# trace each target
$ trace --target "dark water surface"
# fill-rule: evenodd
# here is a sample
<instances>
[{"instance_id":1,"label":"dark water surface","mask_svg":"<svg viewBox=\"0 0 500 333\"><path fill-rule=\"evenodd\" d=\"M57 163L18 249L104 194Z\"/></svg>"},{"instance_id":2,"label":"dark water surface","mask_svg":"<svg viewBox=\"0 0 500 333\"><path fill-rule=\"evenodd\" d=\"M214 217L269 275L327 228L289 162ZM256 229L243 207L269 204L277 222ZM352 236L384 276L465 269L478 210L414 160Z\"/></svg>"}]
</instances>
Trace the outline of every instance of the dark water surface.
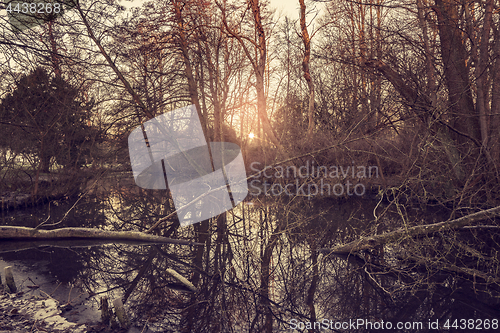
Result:
<instances>
[{"instance_id":1,"label":"dark water surface","mask_svg":"<svg viewBox=\"0 0 500 333\"><path fill-rule=\"evenodd\" d=\"M311 199L296 198L254 198L217 219L185 228L170 228L177 223L175 219L165 222L156 234L206 243L205 247L170 245L137 246L121 244L67 248L43 246L39 248L12 252L0 243L0 265L14 265L19 282L25 289L28 284L36 283L46 292L71 304L75 310L67 317L75 322L99 321L99 297L123 298L136 331L181 332L283 332L304 331L316 321L317 332L369 332L373 331L430 332L453 331L477 331L478 323L491 332L500 318L499 281L485 281L485 276L497 277L495 251L500 236L494 231L472 230L413 238L354 255L342 256L319 252L319 248L331 248L367 235L378 234L417 224L438 222L448 218L448 211L430 207L415 207L391 204L386 200L357 198L339 199L325 198ZM173 205L163 192L147 191L134 192L118 187L105 196L88 195L78 201L56 202L41 207L3 213L1 224L34 227L45 221L45 228L74 227L145 231L159 219L172 211ZM197 293L191 292L165 271L171 267L198 287ZM483 277L474 273L483 271Z\"/></svg>"}]
</instances>

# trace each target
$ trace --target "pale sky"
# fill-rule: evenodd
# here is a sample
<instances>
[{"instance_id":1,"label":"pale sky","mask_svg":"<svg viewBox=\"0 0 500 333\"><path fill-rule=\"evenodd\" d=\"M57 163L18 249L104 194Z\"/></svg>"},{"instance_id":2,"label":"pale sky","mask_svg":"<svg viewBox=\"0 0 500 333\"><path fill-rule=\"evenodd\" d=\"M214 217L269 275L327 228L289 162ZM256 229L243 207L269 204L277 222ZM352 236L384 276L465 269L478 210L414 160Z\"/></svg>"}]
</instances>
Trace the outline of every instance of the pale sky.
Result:
<instances>
[{"instance_id":1,"label":"pale sky","mask_svg":"<svg viewBox=\"0 0 500 333\"><path fill-rule=\"evenodd\" d=\"M299 19L299 0L270 0L271 6L275 8L279 11L282 10L283 14L287 16L292 19ZM127 7L135 6L139 6L142 1L140 0L135 0L131 3L132 2L121 1L121 4ZM314 5L318 8L322 8L324 5L324 3L317 3ZM311 5L307 2L306 0L306 5ZM309 11L309 6L308 9Z\"/></svg>"},{"instance_id":2,"label":"pale sky","mask_svg":"<svg viewBox=\"0 0 500 333\"><path fill-rule=\"evenodd\" d=\"M299 17L299 1L297 0L270 0L271 6L278 9L278 11L283 9L283 13L292 19L298 19Z\"/></svg>"},{"instance_id":3,"label":"pale sky","mask_svg":"<svg viewBox=\"0 0 500 333\"><path fill-rule=\"evenodd\" d=\"M286 15L293 20L294 19L299 19L300 7L298 0L270 0L271 6L278 9L278 13L281 8L283 10L283 14ZM307 7L307 13L313 8L320 10L324 8L326 2L322 2L312 3L306 0L305 2ZM315 15L309 14L307 17L308 20L313 19L311 18Z\"/></svg>"}]
</instances>

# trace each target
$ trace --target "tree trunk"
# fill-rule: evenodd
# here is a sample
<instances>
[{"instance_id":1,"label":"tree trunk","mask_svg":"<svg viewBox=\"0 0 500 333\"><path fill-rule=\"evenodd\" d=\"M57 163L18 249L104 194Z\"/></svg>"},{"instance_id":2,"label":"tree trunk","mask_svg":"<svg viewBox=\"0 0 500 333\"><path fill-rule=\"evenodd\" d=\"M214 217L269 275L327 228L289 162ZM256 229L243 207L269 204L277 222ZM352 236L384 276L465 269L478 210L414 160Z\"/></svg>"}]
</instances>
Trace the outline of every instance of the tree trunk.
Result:
<instances>
[{"instance_id":1,"label":"tree trunk","mask_svg":"<svg viewBox=\"0 0 500 333\"><path fill-rule=\"evenodd\" d=\"M316 248L315 240L313 238L310 250L311 248L312 272L312 276L311 283L307 292L306 304L309 310L309 315L312 322L316 322L316 313L314 303L314 298L317 288L319 278L318 269L318 262L317 258L318 256L318 252Z\"/></svg>"},{"instance_id":2,"label":"tree trunk","mask_svg":"<svg viewBox=\"0 0 500 333\"><path fill-rule=\"evenodd\" d=\"M47 156L49 155L47 153L42 151L41 153L40 160L41 168L40 166L40 171L43 173L49 173L50 171L50 162L51 156Z\"/></svg>"},{"instance_id":3,"label":"tree trunk","mask_svg":"<svg viewBox=\"0 0 500 333\"><path fill-rule=\"evenodd\" d=\"M469 154L472 147L470 138L479 142L481 141L480 129L478 115L475 108L470 85L468 69L466 67L467 55L462 37L463 33L459 25L459 17L457 7L457 3L453 0L435 0L435 10L438 20L438 27L441 45L441 54L443 61L445 79L448 92L449 105L451 112L449 112L450 123L453 128L461 134L456 137L458 143L463 144L462 153L465 156Z\"/></svg>"},{"instance_id":4,"label":"tree trunk","mask_svg":"<svg viewBox=\"0 0 500 333\"><path fill-rule=\"evenodd\" d=\"M304 77L307 83L309 91L308 120L307 139L310 139L312 135L314 127L314 85L311 77L310 70L310 37L307 29L306 20L306 6L304 0L299 0L300 4L300 16L301 36L304 46L304 56L302 64L302 68L304 73Z\"/></svg>"},{"instance_id":5,"label":"tree trunk","mask_svg":"<svg viewBox=\"0 0 500 333\"><path fill-rule=\"evenodd\" d=\"M282 147L273 130L269 119L267 115L264 79L267 57L267 49L265 32L262 21L260 9L260 4L259 0L248 0L252 10L254 20L255 28L257 32L258 38L257 44L258 58L256 61L255 73L256 77L257 103L258 114L262 124L265 133L271 142L282 151L283 151Z\"/></svg>"},{"instance_id":6,"label":"tree trunk","mask_svg":"<svg viewBox=\"0 0 500 333\"><path fill-rule=\"evenodd\" d=\"M489 139L488 134L489 123L487 115L488 104L488 84L487 86L488 76L487 69L489 54L489 42L491 26L492 22L493 0L487 0L486 9L483 26L481 37L479 43L479 52L476 65L475 74L477 85L477 99L476 103L479 116L482 144L484 148L487 148Z\"/></svg>"},{"instance_id":7,"label":"tree trunk","mask_svg":"<svg viewBox=\"0 0 500 333\"><path fill-rule=\"evenodd\" d=\"M431 106L435 107L437 100L437 94L436 83L435 79L434 66L432 60L434 56L431 50L429 38L428 34L427 23L425 19L426 14L424 11L425 9L422 2L424 0L417 0L417 4L419 24L422 31L423 39L423 44L425 55L425 62L427 81L427 92L430 96Z\"/></svg>"},{"instance_id":8,"label":"tree trunk","mask_svg":"<svg viewBox=\"0 0 500 333\"><path fill-rule=\"evenodd\" d=\"M494 36L493 51L492 58L495 59L492 64L491 75L492 86L491 99L491 138L490 142L491 152L493 159L498 165L500 161L500 31L499 27L493 25Z\"/></svg>"},{"instance_id":9,"label":"tree trunk","mask_svg":"<svg viewBox=\"0 0 500 333\"><path fill-rule=\"evenodd\" d=\"M193 70L191 65L191 61L189 57L188 44L185 31L184 24L184 18L182 14L181 5L178 0L174 0L173 3L177 28L177 41L182 54L183 59L185 68L185 73L188 83L188 89L191 101L197 108L197 112L203 128L206 139L207 137L207 128L206 119L204 119L200 105L197 87L193 74Z\"/></svg>"},{"instance_id":10,"label":"tree trunk","mask_svg":"<svg viewBox=\"0 0 500 333\"><path fill-rule=\"evenodd\" d=\"M53 25L54 21L50 21L47 23L48 27L49 38L51 46L51 58L52 66L54 70L55 76L60 79L62 74L61 71L58 53L57 46L53 32Z\"/></svg>"}]
</instances>

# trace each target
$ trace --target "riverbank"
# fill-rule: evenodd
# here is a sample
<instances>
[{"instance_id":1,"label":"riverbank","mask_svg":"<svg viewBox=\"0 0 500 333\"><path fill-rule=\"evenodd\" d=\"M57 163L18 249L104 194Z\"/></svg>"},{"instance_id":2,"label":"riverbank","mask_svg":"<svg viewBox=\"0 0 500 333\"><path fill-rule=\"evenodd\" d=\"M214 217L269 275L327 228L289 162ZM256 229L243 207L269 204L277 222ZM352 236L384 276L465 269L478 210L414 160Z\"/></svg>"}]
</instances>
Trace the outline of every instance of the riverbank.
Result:
<instances>
[{"instance_id":1,"label":"riverbank","mask_svg":"<svg viewBox=\"0 0 500 333\"><path fill-rule=\"evenodd\" d=\"M92 301L93 297L78 287L70 284L58 282L48 271L47 263L40 260L36 261L24 260L5 261L0 259L0 317L0 333L35 333L39 332L64 333L126 333L153 332L146 328L133 326L129 329L121 328L115 320L111 325L101 323L101 309ZM8 293L4 271L5 266L12 266L17 293Z\"/></svg>"},{"instance_id":2,"label":"riverbank","mask_svg":"<svg viewBox=\"0 0 500 333\"><path fill-rule=\"evenodd\" d=\"M21 292L14 294L10 294L0 289L0 332L12 332L16 333L35 332L70 333L81 333L88 332L87 326L83 324L79 324L70 322L65 318L61 316L63 311L58 301L48 296L44 297L40 296L31 295Z\"/></svg>"},{"instance_id":3,"label":"riverbank","mask_svg":"<svg viewBox=\"0 0 500 333\"><path fill-rule=\"evenodd\" d=\"M57 282L48 272L47 262L39 261L31 261L21 262L13 260L9 261L0 260L0 274L3 285L0 283L0 333L6 331L11 333L38 332L52 332L56 333L75 332L100 332L89 330L89 326L99 321L99 312L88 303L87 296L79 288ZM7 273L5 267L10 265L17 293L9 293L7 288Z\"/></svg>"}]
</instances>

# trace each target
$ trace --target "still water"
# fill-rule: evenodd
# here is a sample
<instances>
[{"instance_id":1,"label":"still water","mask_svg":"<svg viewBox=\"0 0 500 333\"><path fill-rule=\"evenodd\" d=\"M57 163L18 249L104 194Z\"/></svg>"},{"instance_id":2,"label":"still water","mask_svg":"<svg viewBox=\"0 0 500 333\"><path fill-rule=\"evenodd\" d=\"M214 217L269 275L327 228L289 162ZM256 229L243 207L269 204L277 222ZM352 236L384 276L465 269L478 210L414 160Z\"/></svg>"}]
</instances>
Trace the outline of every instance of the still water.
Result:
<instances>
[{"instance_id":1,"label":"still water","mask_svg":"<svg viewBox=\"0 0 500 333\"><path fill-rule=\"evenodd\" d=\"M36 248L13 251L12 244L0 243L0 266L14 265L18 279L24 287L37 281L41 289L73 307L73 311L63 314L75 322L100 321L99 306L101 297L123 298L135 332L365 332L376 331L419 332L476 331L479 323L493 332L494 323L500 316L498 270L498 244L500 232L480 230L446 232L408 239L348 256L318 251L368 236L418 224L447 220L449 212L435 207L414 207L376 198L261 198L255 197L219 218L184 228L176 228L175 218L161 224L154 232L159 235L204 243L205 246L162 245L140 246L113 244L98 246L51 247L46 245ZM67 201L24 210L3 212L1 224L34 227L43 222L45 228L74 227L145 231L173 210L173 204L164 192L131 189L118 183L114 187ZM197 292L191 292L165 271L172 268L197 286ZM488 281L487 276L497 278Z\"/></svg>"}]
</instances>

